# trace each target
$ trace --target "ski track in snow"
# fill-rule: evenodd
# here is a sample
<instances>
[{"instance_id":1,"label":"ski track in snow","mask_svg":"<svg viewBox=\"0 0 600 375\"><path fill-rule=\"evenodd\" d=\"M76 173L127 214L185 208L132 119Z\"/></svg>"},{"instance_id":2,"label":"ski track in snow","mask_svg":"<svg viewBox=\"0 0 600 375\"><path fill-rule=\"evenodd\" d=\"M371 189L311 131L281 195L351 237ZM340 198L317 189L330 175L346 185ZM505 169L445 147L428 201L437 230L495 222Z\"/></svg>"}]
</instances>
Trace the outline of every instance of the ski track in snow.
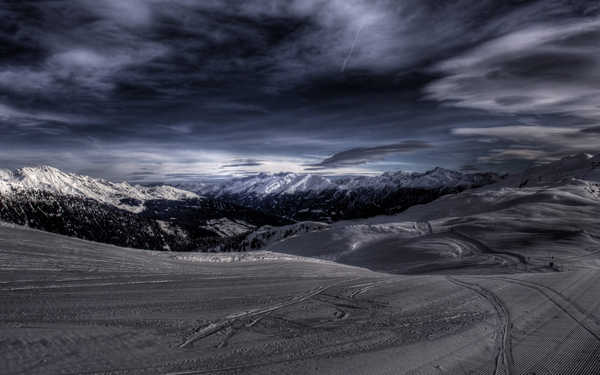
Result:
<instances>
[{"instance_id":1,"label":"ski track in snow","mask_svg":"<svg viewBox=\"0 0 600 375\"><path fill-rule=\"evenodd\" d=\"M497 341L497 352L493 374L496 375L510 375L515 373L512 355L511 332L511 327L512 323L509 311L504 302L493 292L474 283L469 282L452 277L446 277L450 282L473 291L489 301L496 311L499 322L498 326Z\"/></svg>"}]
</instances>

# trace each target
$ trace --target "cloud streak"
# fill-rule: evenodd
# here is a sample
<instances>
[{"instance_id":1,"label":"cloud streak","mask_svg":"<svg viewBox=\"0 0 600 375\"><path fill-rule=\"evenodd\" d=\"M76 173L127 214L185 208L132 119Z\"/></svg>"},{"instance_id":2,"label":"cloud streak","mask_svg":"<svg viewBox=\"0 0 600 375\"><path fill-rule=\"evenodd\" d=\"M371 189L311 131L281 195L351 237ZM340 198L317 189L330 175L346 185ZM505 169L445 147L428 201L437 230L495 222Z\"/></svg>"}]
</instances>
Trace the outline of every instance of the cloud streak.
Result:
<instances>
[{"instance_id":1,"label":"cloud streak","mask_svg":"<svg viewBox=\"0 0 600 375\"><path fill-rule=\"evenodd\" d=\"M410 140L401 143L370 147L360 147L351 149L336 153L320 162L315 164L308 165L308 170L331 169L340 168L359 165L374 161L382 160L388 156L400 153L406 153L433 147L432 145L422 141Z\"/></svg>"},{"instance_id":2,"label":"cloud streak","mask_svg":"<svg viewBox=\"0 0 600 375\"><path fill-rule=\"evenodd\" d=\"M519 125L515 126L509 126L482 128L457 128L452 130L453 134L466 137L481 137L486 142L496 139L500 142L508 142L505 148L491 148L486 154L476 158L480 162L498 164L508 161L513 161L517 160L526 161L536 160L540 162L554 160L566 155L574 153L589 152L594 153L600 143L600 133L594 128L587 128L581 129L574 127L527 126Z\"/></svg>"},{"instance_id":3,"label":"cloud streak","mask_svg":"<svg viewBox=\"0 0 600 375\"><path fill-rule=\"evenodd\" d=\"M231 168L250 167L254 167L263 165L263 162L259 160L253 159L236 159L232 160L227 164L222 165L221 168Z\"/></svg>"},{"instance_id":4,"label":"cloud streak","mask_svg":"<svg viewBox=\"0 0 600 375\"><path fill-rule=\"evenodd\" d=\"M429 98L446 102L454 106L472 108L495 112L517 114L566 114L589 119L600 120L600 110L597 104L600 100L600 74L597 67L600 63L600 47L597 42L600 32L600 18L571 20L560 24L541 24L518 30L483 44L460 56L449 59L437 65L435 69L446 76L430 85L426 89Z\"/></svg>"}]
</instances>

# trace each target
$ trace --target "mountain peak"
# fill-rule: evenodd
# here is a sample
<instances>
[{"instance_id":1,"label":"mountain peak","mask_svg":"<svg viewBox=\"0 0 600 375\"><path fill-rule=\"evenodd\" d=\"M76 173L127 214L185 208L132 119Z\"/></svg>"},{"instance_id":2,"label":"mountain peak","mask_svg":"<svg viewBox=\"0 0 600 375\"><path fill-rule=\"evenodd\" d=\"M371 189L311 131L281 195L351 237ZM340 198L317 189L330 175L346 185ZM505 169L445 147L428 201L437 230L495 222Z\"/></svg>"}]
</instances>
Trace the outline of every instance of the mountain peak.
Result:
<instances>
[{"instance_id":1,"label":"mountain peak","mask_svg":"<svg viewBox=\"0 0 600 375\"><path fill-rule=\"evenodd\" d=\"M177 200L193 198L200 198L197 194L174 188L170 186L157 186L151 187L133 186L125 182L121 183L116 183L81 175L67 173L48 165L25 167L13 171L7 170L0 171L0 194L10 194L16 192L24 192L43 191L63 195L67 195L91 199L123 209L138 213L144 209L143 202L147 200L159 199L172 200Z\"/></svg>"},{"instance_id":2,"label":"mountain peak","mask_svg":"<svg viewBox=\"0 0 600 375\"><path fill-rule=\"evenodd\" d=\"M49 165L37 165L39 166L35 166L23 167L18 170L24 171L31 172L29 171L36 172L50 172L55 173L62 172L62 171L56 168Z\"/></svg>"}]
</instances>

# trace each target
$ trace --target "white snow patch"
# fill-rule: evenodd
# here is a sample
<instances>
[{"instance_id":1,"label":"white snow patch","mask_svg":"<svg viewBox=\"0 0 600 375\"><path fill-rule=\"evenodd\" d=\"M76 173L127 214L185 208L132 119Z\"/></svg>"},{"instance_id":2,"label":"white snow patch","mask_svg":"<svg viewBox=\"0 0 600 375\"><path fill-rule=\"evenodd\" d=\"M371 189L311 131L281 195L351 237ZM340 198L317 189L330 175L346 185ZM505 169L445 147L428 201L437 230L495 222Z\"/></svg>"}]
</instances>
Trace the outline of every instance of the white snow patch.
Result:
<instances>
[{"instance_id":1,"label":"white snow patch","mask_svg":"<svg viewBox=\"0 0 600 375\"><path fill-rule=\"evenodd\" d=\"M225 217L222 218L209 220L203 228L210 230L216 233L221 237L225 238L230 237L249 232L255 229L256 227L252 225L241 220L235 220L235 221Z\"/></svg>"},{"instance_id":2,"label":"white snow patch","mask_svg":"<svg viewBox=\"0 0 600 375\"><path fill-rule=\"evenodd\" d=\"M271 262L290 261L301 262L324 263L330 263L323 260L292 255L266 251L251 251L249 252L239 252L217 253L188 253L174 256L175 259L192 262L211 263L223 263L256 262Z\"/></svg>"}]
</instances>

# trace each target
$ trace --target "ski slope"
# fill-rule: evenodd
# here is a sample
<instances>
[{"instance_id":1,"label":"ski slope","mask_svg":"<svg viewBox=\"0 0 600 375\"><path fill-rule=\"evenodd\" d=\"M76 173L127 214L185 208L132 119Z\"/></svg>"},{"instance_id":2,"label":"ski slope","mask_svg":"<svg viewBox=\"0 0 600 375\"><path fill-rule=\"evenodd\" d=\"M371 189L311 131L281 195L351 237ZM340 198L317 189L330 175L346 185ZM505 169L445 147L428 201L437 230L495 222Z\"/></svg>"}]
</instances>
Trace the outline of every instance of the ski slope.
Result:
<instances>
[{"instance_id":1,"label":"ski slope","mask_svg":"<svg viewBox=\"0 0 600 375\"><path fill-rule=\"evenodd\" d=\"M562 272L479 275L394 275L328 262L262 252L243 258L234 254L190 255L120 248L2 224L0 228L0 331L2 335L0 369L3 374L236 374L434 374L438 373L509 374L590 374L600 372L600 301L600 273L593 267Z\"/></svg>"}]
</instances>

